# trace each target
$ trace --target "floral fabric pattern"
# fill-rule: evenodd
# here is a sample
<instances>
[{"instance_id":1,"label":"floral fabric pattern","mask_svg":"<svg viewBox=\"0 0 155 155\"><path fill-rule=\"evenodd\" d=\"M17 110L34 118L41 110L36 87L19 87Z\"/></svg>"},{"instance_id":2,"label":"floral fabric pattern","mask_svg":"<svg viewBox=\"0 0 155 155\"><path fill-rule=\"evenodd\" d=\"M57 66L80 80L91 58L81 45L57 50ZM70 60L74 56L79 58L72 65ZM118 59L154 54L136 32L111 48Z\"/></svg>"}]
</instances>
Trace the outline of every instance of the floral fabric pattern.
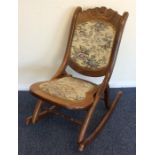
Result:
<instances>
[{"instance_id":1,"label":"floral fabric pattern","mask_svg":"<svg viewBox=\"0 0 155 155\"><path fill-rule=\"evenodd\" d=\"M98 21L89 21L77 25L74 33L72 45L71 50L71 54L70 56L72 61L79 65L79 66L88 68L92 70L101 69L99 68L105 67L107 66L110 58L112 47L115 35L115 30L113 26L110 23Z\"/></svg>"},{"instance_id":2,"label":"floral fabric pattern","mask_svg":"<svg viewBox=\"0 0 155 155\"><path fill-rule=\"evenodd\" d=\"M76 78L70 77L65 77L51 81L45 82L40 84L39 86L41 90L49 94L56 96L60 98L69 100L74 101L78 101L82 100L86 97L86 93L95 87L94 85L90 83Z\"/></svg>"}]
</instances>

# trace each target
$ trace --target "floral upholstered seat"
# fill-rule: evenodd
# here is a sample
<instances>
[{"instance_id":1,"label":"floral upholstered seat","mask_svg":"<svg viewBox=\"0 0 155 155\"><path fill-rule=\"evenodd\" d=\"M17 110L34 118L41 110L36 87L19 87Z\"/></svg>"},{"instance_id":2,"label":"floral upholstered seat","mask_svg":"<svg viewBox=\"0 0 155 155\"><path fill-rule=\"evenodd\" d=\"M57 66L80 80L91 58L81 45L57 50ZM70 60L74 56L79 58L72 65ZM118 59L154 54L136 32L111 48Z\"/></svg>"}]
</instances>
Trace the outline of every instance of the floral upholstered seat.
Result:
<instances>
[{"instance_id":1,"label":"floral upholstered seat","mask_svg":"<svg viewBox=\"0 0 155 155\"><path fill-rule=\"evenodd\" d=\"M62 78L56 79L51 81L43 82L40 85L39 83L39 88L43 91L51 95L53 95L62 99L64 99L72 101L80 101L86 98L86 93L90 91L94 88L95 88L95 84L94 86L93 84L83 80L71 77L64 77Z\"/></svg>"}]
</instances>

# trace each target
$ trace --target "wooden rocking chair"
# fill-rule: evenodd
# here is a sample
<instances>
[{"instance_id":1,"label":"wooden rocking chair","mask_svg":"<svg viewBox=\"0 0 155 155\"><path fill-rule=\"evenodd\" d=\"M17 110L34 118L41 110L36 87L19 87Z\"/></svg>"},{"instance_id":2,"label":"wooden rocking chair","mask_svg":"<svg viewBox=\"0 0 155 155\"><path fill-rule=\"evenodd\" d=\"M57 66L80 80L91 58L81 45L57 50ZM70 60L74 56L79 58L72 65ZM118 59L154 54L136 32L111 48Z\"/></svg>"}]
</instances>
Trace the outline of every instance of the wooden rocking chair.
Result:
<instances>
[{"instance_id":1,"label":"wooden rocking chair","mask_svg":"<svg viewBox=\"0 0 155 155\"><path fill-rule=\"evenodd\" d=\"M70 30L70 33L67 46L65 55L62 63L60 67L52 79L48 81L40 82L34 84L29 88L33 94L39 98L32 115L26 118L26 122L27 124L31 123L34 124L43 117L49 114L54 114L59 115L66 119L71 121L81 126L80 131L78 138L79 151L83 151L86 146L92 142L104 126L111 115L117 104L123 92L119 91L111 104L109 102L109 82L115 63L123 31L126 21L128 17L128 12L124 12L122 16L112 9L108 9L105 7L90 9L83 11L81 7L77 7L74 13ZM98 102L103 96L104 98L105 104L107 111L101 119L99 123L90 135L86 137L86 133L90 123ZM97 85L88 81L77 78L72 76L67 73L66 68L69 65L73 69L78 72L84 75L94 77L104 76L104 80L101 84ZM86 115L83 121L78 120L64 114L57 110L62 107L71 110L86 110ZM51 104L51 107L45 110L41 111L41 108L45 100Z\"/></svg>"}]
</instances>

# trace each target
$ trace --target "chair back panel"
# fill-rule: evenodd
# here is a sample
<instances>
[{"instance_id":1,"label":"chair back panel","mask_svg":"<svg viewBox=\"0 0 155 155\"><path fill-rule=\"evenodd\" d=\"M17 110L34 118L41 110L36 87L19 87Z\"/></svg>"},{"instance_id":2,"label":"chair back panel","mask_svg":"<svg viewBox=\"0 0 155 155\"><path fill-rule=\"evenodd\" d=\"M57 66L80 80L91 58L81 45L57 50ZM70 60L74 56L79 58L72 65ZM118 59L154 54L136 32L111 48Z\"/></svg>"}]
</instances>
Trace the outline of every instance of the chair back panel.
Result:
<instances>
[{"instance_id":1,"label":"chair back panel","mask_svg":"<svg viewBox=\"0 0 155 155\"><path fill-rule=\"evenodd\" d=\"M102 68L107 66L110 58L111 53L115 35L116 32L114 28L110 23L99 21L86 21L88 22L81 23L77 25L75 30L71 48L71 54L70 56L72 61L74 62L81 67L90 69L90 70L94 71L98 69L102 69Z\"/></svg>"},{"instance_id":2,"label":"chair back panel","mask_svg":"<svg viewBox=\"0 0 155 155\"><path fill-rule=\"evenodd\" d=\"M79 12L79 13L76 20L73 36L71 41L70 54L69 64L72 68L81 73L85 75L94 76L103 76L105 75L109 65L112 54L114 51L113 47L115 41L115 37L119 28L119 23L122 16L121 16L115 11L114 10L103 7L101 8L90 9L83 11Z\"/></svg>"}]
</instances>

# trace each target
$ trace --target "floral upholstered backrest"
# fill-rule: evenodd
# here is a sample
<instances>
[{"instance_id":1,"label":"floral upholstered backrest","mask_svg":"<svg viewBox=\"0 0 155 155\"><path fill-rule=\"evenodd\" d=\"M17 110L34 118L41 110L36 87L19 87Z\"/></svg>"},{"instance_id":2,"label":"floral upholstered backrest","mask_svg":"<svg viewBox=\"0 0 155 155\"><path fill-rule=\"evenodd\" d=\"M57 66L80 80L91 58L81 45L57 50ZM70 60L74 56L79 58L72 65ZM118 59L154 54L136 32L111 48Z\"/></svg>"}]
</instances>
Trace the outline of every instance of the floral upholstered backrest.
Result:
<instances>
[{"instance_id":1,"label":"floral upholstered backrest","mask_svg":"<svg viewBox=\"0 0 155 155\"><path fill-rule=\"evenodd\" d=\"M114 27L111 23L105 21L97 20L92 20L90 21L82 22L77 24L75 28L74 34L71 47L71 52L70 57L72 62L73 62L77 65L83 68L86 68L93 71L103 69L101 68L107 67L108 64L110 59L111 54L116 31Z\"/></svg>"}]
</instances>

